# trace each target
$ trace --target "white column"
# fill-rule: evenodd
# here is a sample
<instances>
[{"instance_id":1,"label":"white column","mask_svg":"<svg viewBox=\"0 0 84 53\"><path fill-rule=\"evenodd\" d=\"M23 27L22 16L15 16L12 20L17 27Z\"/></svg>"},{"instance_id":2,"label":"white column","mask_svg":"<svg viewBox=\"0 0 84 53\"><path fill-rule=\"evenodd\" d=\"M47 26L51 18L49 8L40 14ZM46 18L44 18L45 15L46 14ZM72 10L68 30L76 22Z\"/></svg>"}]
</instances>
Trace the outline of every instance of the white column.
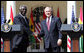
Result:
<instances>
[{"instance_id":1,"label":"white column","mask_svg":"<svg viewBox=\"0 0 84 53\"><path fill-rule=\"evenodd\" d=\"M12 5L13 15L13 19L16 15L16 1L6 1L6 20L9 20L10 18L10 12L11 8L10 8Z\"/></svg>"}]
</instances>

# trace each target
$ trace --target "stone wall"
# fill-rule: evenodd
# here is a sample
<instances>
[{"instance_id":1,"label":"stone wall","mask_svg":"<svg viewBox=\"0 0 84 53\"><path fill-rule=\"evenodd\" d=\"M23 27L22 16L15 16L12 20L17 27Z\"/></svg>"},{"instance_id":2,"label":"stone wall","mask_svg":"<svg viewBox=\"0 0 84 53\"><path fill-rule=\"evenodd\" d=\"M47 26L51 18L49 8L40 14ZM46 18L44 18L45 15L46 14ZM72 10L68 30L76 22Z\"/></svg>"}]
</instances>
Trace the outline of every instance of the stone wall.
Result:
<instances>
[{"instance_id":1,"label":"stone wall","mask_svg":"<svg viewBox=\"0 0 84 53\"><path fill-rule=\"evenodd\" d=\"M64 21L66 17L67 19L67 1L16 1L16 14L18 14L19 10L18 10L20 5L26 5L28 9L27 14L28 19L30 17L31 9L32 6L32 10L33 9L40 6L51 6L52 7L54 12L53 12L56 17L57 15L57 10L59 6L59 9L60 17L62 21L63 24ZM79 17L80 11L80 5L83 9L83 1L76 1L76 17ZM4 12L6 16L6 1L1 1L1 7L3 4L4 8Z\"/></svg>"}]
</instances>

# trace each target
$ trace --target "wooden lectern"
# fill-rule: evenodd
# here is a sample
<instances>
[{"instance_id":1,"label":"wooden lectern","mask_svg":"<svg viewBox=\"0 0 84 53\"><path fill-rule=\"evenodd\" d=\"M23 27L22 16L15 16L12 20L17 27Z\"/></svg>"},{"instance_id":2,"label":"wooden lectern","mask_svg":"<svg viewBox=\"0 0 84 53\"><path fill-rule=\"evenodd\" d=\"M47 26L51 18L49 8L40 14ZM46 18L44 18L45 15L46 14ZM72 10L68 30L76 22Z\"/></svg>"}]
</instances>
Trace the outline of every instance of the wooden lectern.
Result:
<instances>
[{"instance_id":1,"label":"wooden lectern","mask_svg":"<svg viewBox=\"0 0 84 53\"><path fill-rule=\"evenodd\" d=\"M5 25L4 23L2 27L1 25L1 35L4 41L4 52L11 52L11 50L10 50L12 46L11 44L10 46L10 40L12 40L12 38L13 38L15 34L19 34L22 33L22 30L20 25L8 25L6 22ZM5 31L3 30L7 27L8 27L12 28L8 31L3 32ZM5 27L5 28L4 29L4 27Z\"/></svg>"},{"instance_id":2,"label":"wooden lectern","mask_svg":"<svg viewBox=\"0 0 84 53\"><path fill-rule=\"evenodd\" d=\"M69 35L72 41L72 52L79 52L79 38L81 35L82 33L83 35L83 24L79 24L80 26L80 30L76 32L74 31L73 30L71 26L73 25L71 24L62 24L61 29L60 30L62 34L64 34Z\"/></svg>"}]
</instances>

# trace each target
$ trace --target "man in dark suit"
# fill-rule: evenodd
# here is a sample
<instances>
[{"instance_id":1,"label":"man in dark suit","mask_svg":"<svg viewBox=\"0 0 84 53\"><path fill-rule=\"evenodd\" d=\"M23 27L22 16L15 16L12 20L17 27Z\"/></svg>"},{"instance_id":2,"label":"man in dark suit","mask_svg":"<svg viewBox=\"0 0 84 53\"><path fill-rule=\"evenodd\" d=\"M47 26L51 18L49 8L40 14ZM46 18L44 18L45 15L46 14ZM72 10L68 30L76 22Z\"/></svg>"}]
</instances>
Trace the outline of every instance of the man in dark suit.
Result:
<instances>
[{"instance_id":1,"label":"man in dark suit","mask_svg":"<svg viewBox=\"0 0 84 53\"><path fill-rule=\"evenodd\" d=\"M61 22L60 18L56 17L55 18L52 14L52 8L51 7L47 7L44 9L45 15L48 17L46 19L41 22L41 32L38 34L37 32L36 36L39 37L39 38L44 36L44 40L45 52L60 52L60 47L62 43L62 34L60 32L60 28L62 23Z\"/></svg>"},{"instance_id":2,"label":"man in dark suit","mask_svg":"<svg viewBox=\"0 0 84 53\"><path fill-rule=\"evenodd\" d=\"M14 36L13 41L13 52L27 52L27 47L29 44L29 40L28 36L31 34L34 34L32 33L34 32L30 31L29 26L29 21L26 16L27 8L26 6L22 5L21 7L20 5L19 11L20 11L18 15L14 18L14 24L18 24L22 26L21 27L23 32L22 34L18 34Z\"/></svg>"}]
</instances>

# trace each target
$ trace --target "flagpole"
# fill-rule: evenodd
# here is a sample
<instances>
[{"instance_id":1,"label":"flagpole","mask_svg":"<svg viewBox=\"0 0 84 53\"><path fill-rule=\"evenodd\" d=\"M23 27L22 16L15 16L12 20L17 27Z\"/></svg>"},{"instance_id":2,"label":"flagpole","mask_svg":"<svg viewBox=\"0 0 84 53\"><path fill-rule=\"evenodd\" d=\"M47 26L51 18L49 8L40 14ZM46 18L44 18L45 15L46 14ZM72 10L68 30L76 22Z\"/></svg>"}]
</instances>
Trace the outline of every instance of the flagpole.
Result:
<instances>
[{"instance_id":1,"label":"flagpole","mask_svg":"<svg viewBox=\"0 0 84 53\"><path fill-rule=\"evenodd\" d=\"M6 20L7 23L10 18L11 7L12 7L13 15L13 19L16 15L16 1L6 1L6 18L7 22Z\"/></svg>"},{"instance_id":2,"label":"flagpole","mask_svg":"<svg viewBox=\"0 0 84 53\"><path fill-rule=\"evenodd\" d=\"M75 19L76 17L76 1L67 1L67 24L71 24L72 20L72 6L74 6L74 10L73 8L74 12ZM69 36L67 34L68 38L67 39L70 39L71 42L70 42L67 40L67 52L72 52L72 44L73 42Z\"/></svg>"}]
</instances>

